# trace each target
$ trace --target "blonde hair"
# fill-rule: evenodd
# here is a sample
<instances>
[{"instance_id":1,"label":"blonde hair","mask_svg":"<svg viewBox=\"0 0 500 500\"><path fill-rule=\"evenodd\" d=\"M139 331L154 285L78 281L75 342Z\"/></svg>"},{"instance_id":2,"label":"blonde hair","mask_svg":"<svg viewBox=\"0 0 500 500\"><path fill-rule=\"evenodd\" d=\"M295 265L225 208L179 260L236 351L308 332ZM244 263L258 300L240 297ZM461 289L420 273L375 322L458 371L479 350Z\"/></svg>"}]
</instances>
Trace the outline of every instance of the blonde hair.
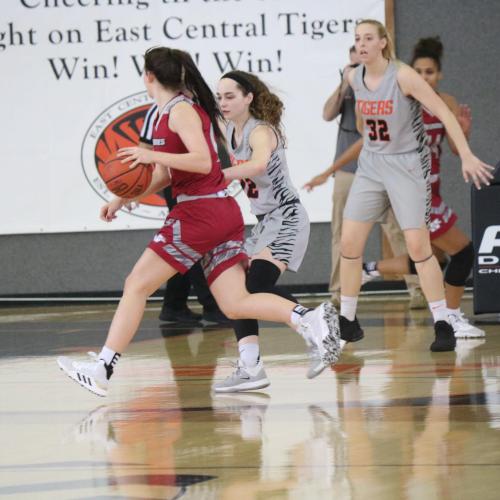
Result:
<instances>
[{"instance_id":1,"label":"blonde hair","mask_svg":"<svg viewBox=\"0 0 500 500\"><path fill-rule=\"evenodd\" d=\"M376 20L372 19L365 19L356 24L357 26L363 24L368 24L372 25L376 27L379 38L385 38L387 43L385 47L382 52L385 59L393 60L396 58L395 53L394 44L391 36L384 25L380 22Z\"/></svg>"}]
</instances>

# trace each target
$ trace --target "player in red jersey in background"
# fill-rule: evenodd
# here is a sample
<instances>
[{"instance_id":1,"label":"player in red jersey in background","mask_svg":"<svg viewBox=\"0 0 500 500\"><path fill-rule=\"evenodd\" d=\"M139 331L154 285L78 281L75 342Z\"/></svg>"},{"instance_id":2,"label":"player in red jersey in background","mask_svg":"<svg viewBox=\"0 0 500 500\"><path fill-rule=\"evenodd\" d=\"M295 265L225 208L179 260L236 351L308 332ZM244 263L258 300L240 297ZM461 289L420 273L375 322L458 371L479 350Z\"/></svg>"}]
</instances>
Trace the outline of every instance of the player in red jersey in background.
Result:
<instances>
[{"instance_id":1,"label":"player in red jersey in background","mask_svg":"<svg viewBox=\"0 0 500 500\"><path fill-rule=\"evenodd\" d=\"M221 116L214 96L187 52L158 46L147 51L145 57L144 83L149 94L160 108L153 130L153 150L139 147L123 148L119 153L125 161L133 161L131 167L139 163L152 163L156 164L151 185L141 198L157 191L170 184L178 203L168 215L164 224L142 255L127 278L123 294L110 327L105 344L99 355L89 362L78 362L66 357L57 358L59 366L70 378L101 397L107 395L108 383L118 359L135 335L143 315L147 299L166 281L179 272L185 272L200 259L211 291L223 312L232 319L252 318L286 323L302 335L308 343L316 345L325 363L335 363L340 353L340 341L337 315L331 303L323 303L313 311L276 295L264 293L249 294L245 287L245 268L247 257L243 249L244 225L238 204L225 190L226 184L215 145L215 138L222 136L217 122ZM128 200L115 198L101 209L101 219L111 221ZM184 90L195 98L191 99L184 94Z\"/></svg>"},{"instance_id":2,"label":"player in red jersey in background","mask_svg":"<svg viewBox=\"0 0 500 500\"><path fill-rule=\"evenodd\" d=\"M455 145L447 133L440 119L423 107L423 120L431 155L431 166L430 179L432 195L429 230L432 246L451 257L444 275L446 299L450 321L455 333L455 338L484 337L484 331L470 324L460 309L460 303L464 292L465 282L472 269L474 254L472 242L456 225L457 217L454 211L446 205L440 194L440 178L442 143L446 136L451 152L458 154ZM411 65L439 95L454 114L459 122L465 135L469 136L471 125L471 114L468 106L460 105L453 96L438 91L439 82L442 78L441 65L443 46L438 37L420 39L414 48ZM415 273L415 266L407 255L376 262L364 263L363 282L365 283L385 273Z\"/></svg>"}]
</instances>

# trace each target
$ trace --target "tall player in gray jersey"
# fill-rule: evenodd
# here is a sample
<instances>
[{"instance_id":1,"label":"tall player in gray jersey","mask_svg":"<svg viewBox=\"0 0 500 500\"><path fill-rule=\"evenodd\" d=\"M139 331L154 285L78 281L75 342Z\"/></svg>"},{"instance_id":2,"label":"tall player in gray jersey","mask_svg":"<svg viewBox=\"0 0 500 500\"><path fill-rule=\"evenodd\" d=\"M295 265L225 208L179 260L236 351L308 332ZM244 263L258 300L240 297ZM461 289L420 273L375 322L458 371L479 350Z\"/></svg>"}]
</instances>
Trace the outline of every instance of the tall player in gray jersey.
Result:
<instances>
[{"instance_id":1,"label":"tall player in gray jersey","mask_svg":"<svg viewBox=\"0 0 500 500\"><path fill-rule=\"evenodd\" d=\"M259 220L245 244L245 249L251 260L247 275L246 288L252 293L265 291L287 296L274 285L285 270L297 271L306 252L310 230L308 216L291 181L286 161L284 143L280 124L283 104L257 76L241 71L231 71L223 76L219 82L217 95L224 118L228 121L226 132L226 142L233 166L223 171L227 181L241 180L249 200L252 212ZM269 385L259 354L258 334L259 330L257 320L249 319L235 321L235 331L238 341L240 356L235 372L224 381L214 386L215 392L228 392L257 389ZM308 373L309 378L317 375L324 367L316 356Z\"/></svg>"},{"instance_id":2,"label":"tall player in gray jersey","mask_svg":"<svg viewBox=\"0 0 500 500\"><path fill-rule=\"evenodd\" d=\"M365 20L356 26L355 43L362 64L347 76L355 92L358 127L363 136L363 146L358 163L358 169L345 207L341 245L341 335L344 340L359 340L364 335L355 316L361 280L362 263L361 259L368 235L374 223L392 206L400 226L404 232L409 255L414 262L425 295L434 319L435 339L431 346L431 351L449 351L454 349L456 342L453 330L449 323L441 269L432 251L428 228L431 197L429 180L430 158L423 124L420 104L441 120L449 136L455 144L462 162L462 170L465 181L472 180L478 189L492 178L491 167L481 162L472 152L456 118L439 96L411 67L395 61L392 41L384 26L379 21Z\"/></svg>"}]
</instances>

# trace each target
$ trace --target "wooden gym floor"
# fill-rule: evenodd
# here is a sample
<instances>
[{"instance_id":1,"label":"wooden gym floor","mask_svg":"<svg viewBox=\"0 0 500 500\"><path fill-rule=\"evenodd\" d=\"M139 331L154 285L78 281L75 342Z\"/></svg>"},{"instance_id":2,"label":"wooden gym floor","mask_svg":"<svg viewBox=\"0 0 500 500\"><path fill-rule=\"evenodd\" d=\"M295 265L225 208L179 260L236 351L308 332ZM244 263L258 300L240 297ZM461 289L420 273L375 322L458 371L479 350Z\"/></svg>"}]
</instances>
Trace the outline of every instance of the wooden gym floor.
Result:
<instances>
[{"instance_id":1,"label":"wooden gym floor","mask_svg":"<svg viewBox=\"0 0 500 500\"><path fill-rule=\"evenodd\" d=\"M115 305L98 305L0 309L1 452L0 457L0 497L17 499L280 499L425 499L500 499L500 336L498 323L482 326L487 332L486 341L461 340L455 353L431 354L428 348L433 336L428 311L409 311L405 300L362 300L359 317L365 329L365 340L347 347L337 365L314 380L305 379L307 360L302 339L286 328L265 323L261 331L261 349L271 386L263 391L220 396L211 394L211 383L229 374L237 349L231 328L186 328L159 324L157 305L150 306L135 341L118 363L107 398L99 398L79 387L57 368L55 358L62 353L74 353L83 357L87 351L100 349ZM471 300L465 302L466 313L471 313Z\"/></svg>"}]
</instances>

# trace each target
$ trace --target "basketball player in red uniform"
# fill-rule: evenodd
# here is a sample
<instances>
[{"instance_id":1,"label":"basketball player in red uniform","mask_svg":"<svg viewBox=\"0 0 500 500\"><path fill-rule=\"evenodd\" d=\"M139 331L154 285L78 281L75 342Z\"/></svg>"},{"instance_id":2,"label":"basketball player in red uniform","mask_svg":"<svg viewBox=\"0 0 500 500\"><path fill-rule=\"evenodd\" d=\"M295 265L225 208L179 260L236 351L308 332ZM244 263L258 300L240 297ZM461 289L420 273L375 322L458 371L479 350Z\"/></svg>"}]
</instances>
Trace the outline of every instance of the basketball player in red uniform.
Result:
<instances>
[{"instance_id":1,"label":"basketball player in red uniform","mask_svg":"<svg viewBox=\"0 0 500 500\"><path fill-rule=\"evenodd\" d=\"M450 260L444 274L446 298L450 322L453 327L456 338L484 337L484 331L470 324L460 309L460 305L466 280L470 273L473 265L474 253L472 242L456 225L457 217L454 211L446 205L440 194L440 177L442 145L443 140L446 136L452 153L457 154L456 148L440 119L423 107L423 120L431 155L431 169L430 176L431 190L430 235L432 246L450 256ZM470 109L466 106L460 106L453 96L438 91L439 82L442 78L441 63L443 48L441 41L438 37L421 39L415 46L411 65L440 96L457 118L466 137L470 134L471 118ZM364 263L363 282L367 282L383 273L400 273L415 272L415 266L408 256L400 256L396 258L377 262Z\"/></svg>"},{"instance_id":2,"label":"basketball player in red uniform","mask_svg":"<svg viewBox=\"0 0 500 500\"><path fill-rule=\"evenodd\" d=\"M108 383L118 359L135 335L143 315L147 298L176 273L185 272L200 259L211 291L223 312L231 319L252 318L287 323L317 348L326 364L335 363L340 353L340 341L337 315L331 303L323 303L312 311L276 295L264 293L249 294L245 287L245 269L247 257L243 249L243 219L237 202L227 194L214 139L221 136L218 121L220 114L215 98L187 52L158 46L146 52L144 78L146 89L160 109L153 130L153 150L139 147L125 148L119 152L125 162L132 161L131 168L138 163L151 163L156 165L150 187L141 197L154 193L170 184L178 203L169 214L163 226L140 258L127 278L122 298L116 311L104 346L99 355L89 362L78 362L66 357L57 358L60 368L77 383L100 396L107 395ZM116 198L101 208L101 219L111 221L127 200ZM183 90L194 96L193 100L184 95Z\"/></svg>"}]
</instances>

